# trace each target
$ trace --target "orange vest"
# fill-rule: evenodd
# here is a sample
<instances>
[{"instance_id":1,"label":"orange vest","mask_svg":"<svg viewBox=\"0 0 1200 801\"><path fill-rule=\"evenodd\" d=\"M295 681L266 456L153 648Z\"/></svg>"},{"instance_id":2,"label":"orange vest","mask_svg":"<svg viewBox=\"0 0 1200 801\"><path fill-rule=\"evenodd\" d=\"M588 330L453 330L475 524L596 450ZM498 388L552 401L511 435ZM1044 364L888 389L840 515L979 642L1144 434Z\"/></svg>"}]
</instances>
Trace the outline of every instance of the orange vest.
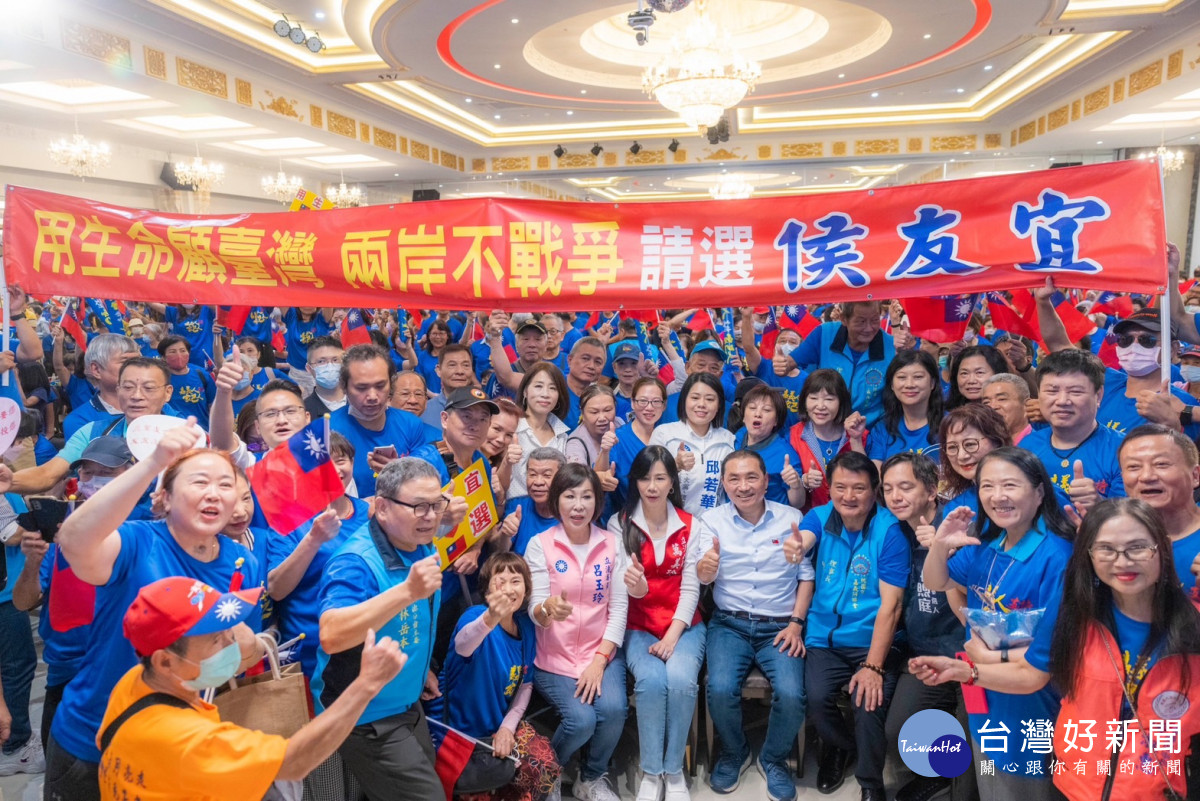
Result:
<instances>
[{"instance_id":1,"label":"orange vest","mask_svg":"<svg viewBox=\"0 0 1200 801\"><path fill-rule=\"evenodd\" d=\"M1162 798L1167 782L1183 797L1188 797L1183 763L1188 755L1191 737L1200 731L1200 655L1174 655L1159 659L1146 675L1137 698L1137 734L1131 734L1115 766L1110 801L1148 801ZM1055 728L1055 753L1062 766L1054 772L1054 784L1072 801L1094 801L1101 798L1107 777L1097 769L1097 761L1108 761L1110 754L1106 736L1107 722L1120 719L1125 671L1120 649L1113 635L1103 626L1092 622L1086 639L1076 696L1064 698ZM1160 746L1152 755L1147 747L1152 721L1180 720L1177 754ZM1076 736L1075 748L1068 750L1067 722L1096 721L1091 731L1097 735L1089 751L1083 751L1087 741ZM1189 660L1190 684L1186 696L1181 692L1183 659ZM1179 773L1167 774L1167 762L1178 761ZM1074 768L1080 761L1084 762L1085 772L1081 776ZM1120 673L1114 669L1113 658Z\"/></svg>"}]
</instances>

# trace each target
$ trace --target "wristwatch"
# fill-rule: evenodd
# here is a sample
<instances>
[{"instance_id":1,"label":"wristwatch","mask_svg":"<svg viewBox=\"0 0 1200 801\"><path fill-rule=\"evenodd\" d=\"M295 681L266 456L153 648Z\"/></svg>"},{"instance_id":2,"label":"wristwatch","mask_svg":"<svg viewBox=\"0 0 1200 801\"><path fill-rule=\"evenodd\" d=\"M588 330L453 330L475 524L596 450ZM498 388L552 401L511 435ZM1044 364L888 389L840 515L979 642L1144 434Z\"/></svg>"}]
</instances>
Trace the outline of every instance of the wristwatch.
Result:
<instances>
[{"instance_id":1,"label":"wristwatch","mask_svg":"<svg viewBox=\"0 0 1200 801\"><path fill-rule=\"evenodd\" d=\"M1179 415L1179 418L1181 426L1186 427L1194 423L1194 412L1197 407L1193 405L1188 405L1183 407Z\"/></svg>"},{"instance_id":2,"label":"wristwatch","mask_svg":"<svg viewBox=\"0 0 1200 801\"><path fill-rule=\"evenodd\" d=\"M789 623L793 623L798 625L802 628L802 633L806 633L806 619L801 617L793 616L789 618Z\"/></svg>"}]
</instances>

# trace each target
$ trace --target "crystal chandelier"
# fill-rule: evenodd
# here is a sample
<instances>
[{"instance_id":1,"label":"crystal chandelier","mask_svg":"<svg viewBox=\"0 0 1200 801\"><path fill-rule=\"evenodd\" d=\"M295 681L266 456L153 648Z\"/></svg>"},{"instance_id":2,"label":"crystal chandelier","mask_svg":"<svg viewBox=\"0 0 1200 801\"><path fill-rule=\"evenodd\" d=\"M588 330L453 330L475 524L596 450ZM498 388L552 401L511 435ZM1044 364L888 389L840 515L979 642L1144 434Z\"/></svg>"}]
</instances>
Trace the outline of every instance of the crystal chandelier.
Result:
<instances>
[{"instance_id":1,"label":"crystal chandelier","mask_svg":"<svg viewBox=\"0 0 1200 801\"><path fill-rule=\"evenodd\" d=\"M363 201L363 193L358 186L347 187L344 181L344 174L340 174L340 182L338 186L328 188L325 194L325 198L338 208L359 207Z\"/></svg>"},{"instance_id":2,"label":"crystal chandelier","mask_svg":"<svg viewBox=\"0 0 1200 801\"><path fill-rule=\"evenodd\" d=\"M287 202L296 197L303 187L302 181L299 177L286 175L282 169L282 164L276 175L263 177L261 184L264 193L282 203Z\"/></svg>"},{"instance_id":3,"label":"crystal chandelier","mask_svg":"<svg viewBox=\"0 0 1200 801\"><path fill-rule=\"evenodd\" d=\"M1144 151L1138 155L1138 159L1143 159L1158 158L1163 173L1177 171L1183 168L1186 157L1184 151L1180 150L1168 150L1163 142L1155 149L1151 151Z\"/></svg>"},{"instance_id":4,"label":"crystal chandelier","mask_svg":"<svg viewBox=\"0 0 1200 801\"><path fill-rule=\"evenodd\" d=\"M696 18L688 26L683 36L673 39L670 52L656 65L646 70L643 76L643 89L666 108L678 114L685 122L702 130L717 123L726 109L736 106L754 87L761 74L761 64L747 60L734 50L727 35L722 35L707 14L706 3L702 0L696 4Z\"/></svg>"},{"instance_id":5,"label":"crystal chandelier","mask_svg":"<svg viewBox=\"0 0 1200 801\"><path fill-rule=\"evenodd\" d=\"M98 169L109 166L111 153L106 143L93 144L80 134L76 122L76 132L69 140L64 138L51 142L49 149L50 158L57 164L66 167L74 175L81 178L93 176Z\"/></svg>"},{"instance_id":6,"label":"crystal chandelier","mask_svg":"<svg viewBox=\"0 0 1200 801\"><path fill-rule=\"evenodd\" d=\"M750 198L755 188L749 182L737 175L722 175L717 179L717 183L709 187L709 192L714 200L734 200Z\"/></svg>"},{"instance_id":7,"label":"crystal chandelier","mask_svg":"<svg viewBox=\"0 0 1200 801\"><path fill-rule=\"evenodd\" d=\"M224 177L224 166L218 163L204 161L199 154L197 146L197 155L188 161L179 161L174 164L174 172L180 184L192 186L198 193L207 194L215 185L220 183Z\"/></svg>"}]
</instances>

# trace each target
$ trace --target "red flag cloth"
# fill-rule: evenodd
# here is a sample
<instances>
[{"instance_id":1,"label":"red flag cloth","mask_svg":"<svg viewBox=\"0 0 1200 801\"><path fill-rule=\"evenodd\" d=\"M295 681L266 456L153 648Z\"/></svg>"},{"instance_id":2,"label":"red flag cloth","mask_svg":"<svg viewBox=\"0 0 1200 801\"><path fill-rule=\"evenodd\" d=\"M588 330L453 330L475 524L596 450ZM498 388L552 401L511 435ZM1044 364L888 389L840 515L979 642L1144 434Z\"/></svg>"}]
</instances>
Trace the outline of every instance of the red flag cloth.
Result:
<instances>
[{"instance_id":1,"label":"red flag cloth","mask_svg":"<svg viewBox=\"0 0 1200 801\"><path fill-rule=\"evenodd\" d=\"M1068 337L1072 342L1076 342L1095 331L1097 326L1091 319L1077 309L1068 296L1060 292L1055 292L1052 298L1052 302L1066 329Z\"/></svg>"},{"instance_id":2,"label":"red flag cloth","mask_svg":"<svg viewBox=\"0 0 1200 801\"><path fill-rule=\"evenodd\" d=\"M341 326L341 341L344 348L348 348L354 345L363 344L368 344L372 342L366 320L362 311L357 308L349 308Z\"/></svg>"},{"instance_id":3,"label":"red flag cloth","mask_svg":"<svg viewBox=\"0 0 1200 801\"><path fill-rule=\"evenodd\" d=\"M82 326L82 319L80 310L77 302L73 301L67 304L59 321L60 326L66 334L73 338L81 352L86 352L87 338Z\"/></svg>"},{"instance_id":4,"label":"red flag cloth","mask_svg":"<svg viewBox=\"0 0 1200 801\"><path fill-rule=\"evenodd\" d=\"M273 349L278 353L286 351L286 339L283 331L277 330L272 332L271 344Z\"/></svg>"},{"instance_id":5,"label":"red flag cloth","mask_svg":"<svg viewBox=\"0 0 1200 801\"><path fill-rule=\"evenodd\" d=\"M217 306L216 323L224 328L232 334L240 336L252 310L252 306Z\"/></svg>"},{"instance_id":6,"label":"red flag cloth","mask_svg":"<svg viewBox=\"0 0 1200 801\"><path fill-rule=\"evenodd\" d=\"M777 317L779 327L793 330L800 334L802 339L807 337L810 333L821 325L820 319L815 315L809 312L808 307L804 305L794 304L783 307L783 315Z\"/></svg>"},{"instance_id":7,"label":"red flag cloth","mask_svg":"<svg viewBox=\"0 0 1200 801\"><path fill-rule=\"evenodd\" d=\"M78 578L62 556L57 547L54 551L47 612L51 628L54 632L66 632L78 627L91 624L94 617L96 593L96 587Z\"/></svg>"},{"instance_id":8,"label":"red flag cloth","mask_svg":"<svg viewBox=\"0 0 1200 801\"><path fill-rule=\"evenodd\" d=\"M956 295L952 296L937 296L930 298L908 298L901 301L909 318L911 332L914 336L940 343L956 342L962 339L966 331L977 299L977 295Z\"/></svg>"},{"instance_id":9,"label":"red flag cloth","mask_svg":"<svg viewBox=\"0 0 1200 801\"><path fill-rule=\"evenodd\" d=\"M1091 310L1095 313L1102 313L1124 318L1130 316L1134 311L1132 299L1128 295L1124 295L1113 292L1102 292L1097 298Z\"/></svg>"},{"instance_id":10,"label":"red flag cloth","mask_svg":"<svg viewBox=\"0 0 1200 801\"><path fill-rule=\"evenodd\" d=\"M658 310L625 311L625 316L636 321L644 323L656 328L660 321Z\"/></svg>"},{"instance_id":11,"label":"red flag cloth","mask_svg":"<svg viewBox=\"0 0 1200 801\"><path fill-rule=\"evenodd\" d=\"M715 325L709 313L706 309L701 309L692 315L686 323L686 327L692 331L715 330Z\"/></svg>"},{"instance_id":12,"label":"red flag cloth","mask_svg":"<svg viewBox=\"0 0 1200 801\"><path fill-rule=\"evenodd\" d=\"M1013 334L1036 340L1040 340L1040 334L1036 322L1036 309L1032 309L1032 303L1025 307L1033 310L1034 316L1032 320L1025 317L1011 303L998 293L988 293L987 298L988 308L994 327L998 330L1003 330ZM1027 294L1028 290L1021 290Z\"/></svg>"},{"instance_id":13,"label":"red flag cloth","mask_svg":"<svg viewBox=\"0 0 1200 801\"><path fill-rule=\"evenodd\" d=\"M447 729L444 733L443 739L436 752L435 769L442 783L446 796L446 801L453 801L454 787L457 781L468 762L475 748L475 743L465 738L453 729Z\"/></svg>"},{"instance_id":14,"label":"red flag cloth","mask_svg":"<svg viewBox=\"0 0 1200 801\"><path fill-rule=\"evenodd\" d=\"M250 471L251 484L259 506L271 527L280 534L288 534L326 508L330 503L344 494L344 488L326 446L326 420L322 417L296 433L288 440L266 453Z\"/></svg>"}]
</instances>

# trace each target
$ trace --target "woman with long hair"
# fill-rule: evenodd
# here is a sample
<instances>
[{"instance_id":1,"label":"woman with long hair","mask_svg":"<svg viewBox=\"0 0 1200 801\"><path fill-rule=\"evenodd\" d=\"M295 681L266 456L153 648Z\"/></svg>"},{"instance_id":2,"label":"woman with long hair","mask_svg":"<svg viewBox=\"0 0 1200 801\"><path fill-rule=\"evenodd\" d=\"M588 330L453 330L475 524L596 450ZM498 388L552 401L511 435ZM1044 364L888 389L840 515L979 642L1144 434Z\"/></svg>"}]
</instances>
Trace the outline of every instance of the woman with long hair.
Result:
<instances>
[{"instance_id":1,"label":"woman with long hair","mask_svg":"<svg viewBox=\"0 0 1200 801\"><path fill-rule=\"evenodd\" d=\"M620 512L609 520L609 531L620 536L630 564L623 577L629 597L624 655L629 671L633 675L643 776L636 801L657 801L664 790L667 801L687 801L689 796L683 771L685 750L696 701L698 673L703 662L706 629L697 610L699 595L697 539L692 536L692 516L683 510L679 476L670 451L659 445L649 445L638 454L629 470L630 491Z\"/></svg>"},{"instance_id":2,"label":"woman with long hair","mask_svg":"<svg viewBox=\"0 0 1200 801\"><path fill-rule=\"evenodd\" d=\"M1003 447L982 457L975 478L979 501L979 514L963 506L946 515L939 526L923 567L923 581L928 590L965 592L969 617L972 610L1009 615L1043 609L1061 595L1062 583L1072 551L1073 531L1057 502L1047 470L1034 455L1019 448ZM986 711L969 714L971 735L977 757L988 758L980 748L989 732L988 722L999 720L1015 730L1022 720L1054 719L1058 712L1058 695L1049 690L1027 695L988 690ZM1049 783L1000 769L989 774L979 770L977 777L981 798L1029 801L1054 798ZM1006 662L1025 653L1025 647L990 649L974 631L963 647L973 664L983 665ZM1040 759L1037 754L1021 754L1024 761ZM1046 776L1050 767L1047 760L1041 767Z\"/></svg>"},{"instance_id":3,"label":"woman with long hair","mask_svg":"<svg viewBox=\"0 0 1200 801\"><path fill-rule=\"evenodd\" d=\"M939 440L942 457L941 467L943 494L947 501L943 512L947 514L963 505L975 512L978 508L978 498L975 486L975 480L979 463L989 453L1001 447L1011 446L1011 436L1004 420L994 411L980 404L967 404L949 412L943 417L939 430Z\"/></svg>"},{"instance_id":4,"label":"woman with long hair","mask_svg":"<svg viewBox=\"0 0 1200 801\"><path fill-rule=\"evenodd\" d=\"M589 746L573 791L574 797L591 801L618 801L607 780L608 766L620 738L626 715L626 668L620 649L625 633L628 598L624 582L626 559L618 538L596 524L603 506L603 492L595 472L584 465L568 464L559 469L550 486L550 506L559 524L530 539L525 554L533 580L528 612L537 626L534 686L558 712L562 719L551 740L560 765L564 766L585 744Z\"/></svg>"},{"instance_id":5,"label":"woman with long hair","mask_svg":"<svg viewBox=\"0 0 1200 801\"><path fill-rule=\"evenodd\" d=\"M943 411L943 407L937 363L931 355L921 350L899 351L888 367L885 375L883 395L883 416L869 432L866 448L869 455L879 468L889 457L902 452L913 452L928 456L935 462L940 461L940 448L937 437Z\"/></svg>"},{"instance_id":6,"label":"woman with long hair","mask_svg":"<svg viewBox=\"0 0 1200 801\"><path fill-rule=\"evenodd\" d=\"M994 375L1011 371L1008 363L998 349L989 345L973 345L963 349L951 360L949 372L950 390L946 405L947 409L953 410L967 403L981 401L984 385L988 379Z\"/></svg>"},{"instance_id":7,"label":"woman with long hair","mask_svg":"<svg viewBox=\"0 0 1200 801\"><path fill-rule=\"evenodd\" d=\"M734 449L734 435L722 426L724 413L724 390L719 379L707 373L698 372L689 376L681 388L677 403L678 421L658 426L651 437L651 444L663 446L674 458L680 477L683 509L694 516L714 507L725 499L720 481L722 460Z\"/></svg>"},{"instance_id":8,"label":"woman with long hair","mask_svg":"<svg viewBox=\"0 0 1200 801\"><path fill-rule=\"evenodd\" d=\"M802 508L806 510L829 503L830 497L826 467L837 455L850 450L865 450L861 439L856 444L844 425L851 412L851 396L845 381L835 369L821 368L810 374L804 384L800 398L801 421L790 428L788 440L798 457L795 468L800 474L801 485L807 496L802 503Z\"/></svg>"},{"instance_id":9,"label":"woman with long hair","mask_svg":"<svg viewBox=\"0 0 1200 801\"><path fill-rule=\"evenodd\" d=\"M540 447L550 447L565 453L566 445L570 430L563 421L569 411L569 398L567 385L563 374L553 365L547 362L538 362L523 375L517 394L517 403L524 416L518 423L513 443L520 446L522 457L511 467L511 480L506 497L511 498L526 495L526 465L529 453Z\"/></svg>"},{"instance_id":10,"label":"woman with long hair","mask_svg":"<svg viewBox=\"0 0 1200 801\"><path fill-rule=\"evenodd\" d=\"M664 412L667 395L666 388L662 381L655 377L641 377L634 382L631 393L632 417L627 423L616 430L615 443L607 454L601 452L596 463L596 468L608 497L605 520L618 509L622 507L629 490L628 470L638 453L650 443L652 435Z\"/></svg>"},{"instance_id":11,"label":"woman with long hair","mask_svg":"<svg viewBox=\"0 0 1200 801\"><path fill-rule=\"evenodd\" d=\"M1113 499L1100 502L1084 517L1066 573L1061 603L1050 607L1024 657L1006 663L969 663L942 657L920 657L911 661L912 671L928 684L956 681L1010 693L1032 693L1051 683L1064 694L1054 735L1058 759L1069 764L1088 757L1082 774L1074 769L1055 773L1054 784L1071 800L1143 801L1153 798L1183 799L1189 792L1183 770L1170 770L1170 760L1182 764L1200 727L1200 614L1176 582L1171 539L1158 513L1142 500ZM1118 722L1137 733L1121 741L1121 751L1100 745L1083 754L1071 734L1089 720ZM1170 731L1178 720L1178 733ZM1156 730L1168 736L1152 736Z\"/></svg>"}]
</instances>

